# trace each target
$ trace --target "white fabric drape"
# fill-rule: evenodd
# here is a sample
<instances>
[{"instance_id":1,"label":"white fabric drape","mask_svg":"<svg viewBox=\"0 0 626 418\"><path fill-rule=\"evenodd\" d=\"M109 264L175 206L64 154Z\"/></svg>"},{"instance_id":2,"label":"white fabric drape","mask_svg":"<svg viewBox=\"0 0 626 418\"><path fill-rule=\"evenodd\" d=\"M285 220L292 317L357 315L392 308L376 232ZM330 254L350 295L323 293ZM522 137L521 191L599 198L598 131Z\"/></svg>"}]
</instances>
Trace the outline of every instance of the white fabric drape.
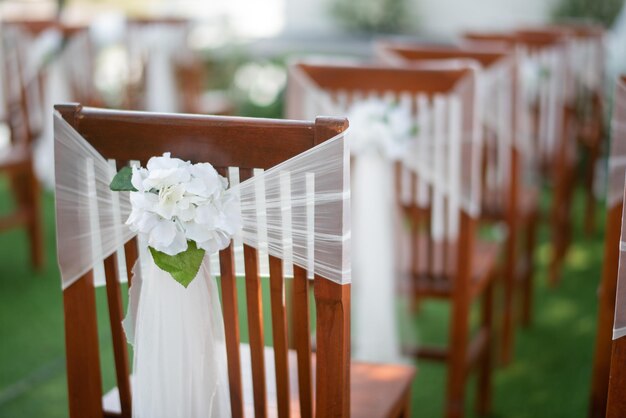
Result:
<instances>
[{"instance_id":1,"label":"white fabric drape","mask_svg":"<svg viewBox=\"0 0 626 418\"><path fill-rule=\"evenodd\" d=\"M129 53L145 57L146 61L145 73L146 77L144 110L158 112L173 113L179 111L178 92L175 69L176 57L187 50L187 35L188 29L187 25L176 23L145 23L147 24L129 25Z\"/></svg>"},{"instance_id":2,"label":"white fabric drape","mask_svg":"<svg viewBox=\"0 0 626 418\"><path fill-rule=\"evenodd\" d=\"M223 322L216 279L211 275L208 262L204 262L197 276L187 289L172 280L170 275L156 266L150 257L146 257L146 271L142 272L141 289L134 323L133 406L133 418L208 417L230 417L230 400L228 386L227 365ZM139 284L134 280L133 287Z\"/></svg>"}]
</instances>

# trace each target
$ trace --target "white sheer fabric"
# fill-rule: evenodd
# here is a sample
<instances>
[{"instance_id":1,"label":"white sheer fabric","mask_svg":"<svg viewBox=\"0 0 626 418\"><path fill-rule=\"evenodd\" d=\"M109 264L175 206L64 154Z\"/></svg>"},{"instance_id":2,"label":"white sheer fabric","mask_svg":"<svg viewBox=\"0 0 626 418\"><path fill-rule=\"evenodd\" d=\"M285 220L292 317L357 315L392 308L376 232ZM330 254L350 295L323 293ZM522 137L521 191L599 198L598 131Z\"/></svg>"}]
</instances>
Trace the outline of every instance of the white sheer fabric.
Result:
<instances>
[{"instance_id":1,"label":"white sheer fabric","mask_svg":"<svg viewBox=\"0 0 626 418\"><path fill-rule=\"evenodd\" d=\"M208 255L195 279L186 290L154 264L144 245L140 244L140 262L135 267L127 318L123 321L128 338L134 344L133 413L134 418L185 417L195 418L230 416L223 324L217 288ZM350 262L349 157L343 133L312 149L230 188L228 192L238 196L244 227L237 240L266 252L340 284L351 283ZM115 163L106 160L59 115L55 114L56 205L58 258L64 290L92 268L97 271L103 259L117 251L121 255L121 245L134 236L124 223L131 209L128 193L110 192L109 184L115 173Z\"/></svg>"},{"instance_id":2,"label":"white sheer fabric","mask_svg":"<svg viewBox=\"0 0 626 418\"><path fill-rule=\"evenodd\" d=\"M293 263L340 284L349 283L351 279L349 250L350 238L348 152L343 133L332 140L327 141L304 153L231 188L227 192L238 195L243 221L242 242L256 248L266 246L269 254ZM55 113L55 151L57 230L60 266L64 289L69 286L103 259L114 252L133 235L124 223L131 210L127 193L114 193L109 190L109 184L115 173L114 168L59 115ZM291 225L284 214L291 212ZM283 236L285 228L290 228L288 236ZM341 214L342 223L337 220L337 214Z\"/></svg>"},{"instance_id":3,"label":"white sheer fabric","mask_svg":"<svg viewBox=\"0 0 626 418\"><path fill-rule=\"evenodd\" d=\"M622 78L617 82L615 92L613 108L613 114L611 122L611 139L610 152L608 164L608 180L607 207L612 207L621 202L623 197L624 189L624 174L626 171L626 79Z\"/></svg>"},{"instance_id":4,"label":"white sheer fabric","mask_svg":"<svg viewBox=\"0 0 626 418\"><path fill-rule=\"evenodd\" d=\"M136 311L133 345L134 351L133 380L133 418L206 417L230 417L230 409L224 329L217 284L210 271L208 262L203 263L200 273L186 289L173 280L169 274L158 268L149 256L145 258L147 266L142 274L140 295ZM139 277L134 275L133 289L137 284Z\"/></svg>"},{"instance_id":5,"label":"white sheer fabric","mask_svg":"<svg viewBox=\"0 0 626 418\"><path fill-rule=\"evenodd\" d=\"M626 157L626 78L622 77L618 80L615 97L612 122L611 154L609 160L609 180L607 202L609 208L613 207L620 202L620 199L626 199L625 193ZM626 212L623 211L622 220L622 228L620 242L619 268L616 295L615 314L613 332L613 339L621 338L626 335L626 228L624 222L626 218Z\"/></svg>"},{"instance_id":6,"label":"white sheer fabric","mask_svg":"<svg viewBox=\"0 0 626 418\"><path fill-rule=\"evenodd\" d=\"M622 74L626 71L626 49L624 45L626 41L626 0L625 0L620 12L616 18L607 36L607 75L610 86L607 87L613 88L613 82Z\"/></svg>"},{"instance_id":7,"label":"white sheer fabric","mask_svg":"<svg viewBox=\"0 0 626 418\"><path fill-rule=\"evenodd\" d=\"M433 194L434 203L432 233L442 239L458 234L459 207L463 206L469 213L477 214L480 208L479 157L480 134L475 96L475 77L468 77L447 95L442 94L430 99L425 94L378 94L367 90L339 91L327 91L315 84L297 64L289 68L288 117L305 119L317 114L345 115L352 104L366 98L378 97L408 107L417 126L417 136L402 162L405 167L420 174L437 192ZM353 271L358 280L352 287L352 356L356 359L370 361L402 362L399 332L401 322L396 313L397 278L407 271L408 256L400 253L409 246L402 244L404 226L398 211L396 189L394 182L394 161L387 160L378 153L353 155L352 176L352 187ZM358 141L354 136L367 127L358 127L351 120L351 140ZM431 199L423 193L415 193L415 199ZM454 155L454 161L445 160L444 155ZM457 151L451 153L442 151L449 147ZM467 151L461 159L461 147ZM404 196L413 196L409 190ZM448 198L448 206L443 203Z\"/></svg>"},{"instance_id":8,"label":"white sheer fabric","mask_svg":"<svg viewBox=\"0 0 626 418\"><path fill-rule=\"evenodd\" d=\"M505 202L505 193L509 187L511 146L516 146L523 151L523 141L514 141L514 114L513 103L515 84L515 56L505 56L487 66L481 66L474 60L461 58L419 59L407 59L392 50L381 45L376 52L380 59L387 63L397 65L410 65L415 68L428 68L442 70L475 66L478 78L477 84L478 88L476 101L480 109L487 150L485 154L485 178L483 194L483 203L489 207L498 207ZM463 54L464 50L460 49L458 54ZM450 48L450 55L455 50Z\"/></svg>"},{"instance_id":9,"label":"white sheer fabric","mask_svg":"<svg viewBox=\"0 0 626 418\"><path fill-rule=\"evenodd\" d=\"M176 58L186 51L188 29L187 25L178 22L172 23L154 23L130 24L128 28L129 44L129 52L132 58L142 57L146 60L145 73L145 97L144 110L156 112L165 112L170 113L179 111L178 92L175 69Z\"/></svg>"}]
</instances>

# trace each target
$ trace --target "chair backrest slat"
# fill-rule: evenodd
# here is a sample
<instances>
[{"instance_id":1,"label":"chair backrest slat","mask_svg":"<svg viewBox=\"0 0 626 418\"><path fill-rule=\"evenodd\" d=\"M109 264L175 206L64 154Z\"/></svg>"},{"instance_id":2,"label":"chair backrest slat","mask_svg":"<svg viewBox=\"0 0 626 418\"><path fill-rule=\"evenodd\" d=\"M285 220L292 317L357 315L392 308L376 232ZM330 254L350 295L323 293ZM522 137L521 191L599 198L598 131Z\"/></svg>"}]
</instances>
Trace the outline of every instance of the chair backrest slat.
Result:
<instances>
[{"instance_id":1,"label":"chair backrest slat","mask_svg":"<svg viewBox=\"0 0 626 418\"><path fill-rule=\"evenodd\" d=\"M255 416L263 417L267 416L267 392L265 376L266 370L264 352L264 328L263 315L262 292L259 264L259 251L252 247L244 244L245 278L246 299L248 322L248 331L250 348L253 390L254 398ZM240 179L242 182L252 177L253 173L251 169L240 169ZM255 206L259 206L258 200ZM254 216L258 216L258 211Z\"/></svg>"},{"instance_id":2,"label":"chair backrest slat","mask_svg":"<svg viewBox=\"0 0 626 418\"><path fill-rule=\"evenodd\" d=\"M300 406L300 414L302 418L313 418L313 371L311 359L311 345L310 324L309 297L310 299L309 284L306 270L298 266L293 265L294 276L293 287L293 322L297 325L293 326L294 342L297 357L298 373L298 382Z\"/></svg>"},{"instance_id":3,"label":"chair backrest slat","mask_svg":"<svg viewBox=\"0 0 626 418\"><path fill-rule=\"evenodd\" d=\"M124 244L124 253L126 265L126 269L128 284L129 287L132 286L132 282L133 270L135 263L138 259L138 243L136 237L135 237Z\"/></svg>"},{"instance_id":4,"label":"chair backrest slat","mask_svg":"<svg viewBox=\"0 0 626 418\"><path fill-rule=\"evenodd\" d=\"M274 357L278 414L279 418L290 417L290 392L288 350L287 315L285 299L285 282L283 274L283 264L281 259L270 256L269 261L271 310Z\"/></svg>"},{"instance_id":5,"label":"chair backrest slat","mask_svg":"<svg viewBox=\"0 0 626 418\"><path fill-rule=\"evenodd\" d=\"M242 377L240 359L240 341L237 288L233 248L233 243L219 253L220 263L220 280L222 295L222 309L223 313L227 354L230 396L231 400L231 412L234 417L243 417L243 394Z\"/></svg>"},{"instance_id":6,"label":"chair backrest slat","mask_svg":"<svg viewBox=\"0 0 626 418\"><path fill-rule=\"evenodd\" d=\"M121 294L117 253L115 253L104 259L104 265L106 282L108 309L111 328L114 358L115 364L117 385L120 399L121 415L124 418L131 418L132 414L131 401L130 371L126 338L123 330L119 325L124 318L122 295Z\"/></svg>"}]
</instances>

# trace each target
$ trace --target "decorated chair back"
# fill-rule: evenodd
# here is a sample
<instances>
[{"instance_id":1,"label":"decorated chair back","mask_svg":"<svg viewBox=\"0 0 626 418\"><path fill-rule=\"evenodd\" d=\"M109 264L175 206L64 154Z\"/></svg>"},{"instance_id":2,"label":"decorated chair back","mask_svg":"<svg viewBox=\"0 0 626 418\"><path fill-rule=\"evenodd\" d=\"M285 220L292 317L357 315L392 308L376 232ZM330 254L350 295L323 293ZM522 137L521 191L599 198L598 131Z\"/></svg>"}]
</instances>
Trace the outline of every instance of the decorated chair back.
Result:
<instances>
[{"instance_id":1,"label":"decorated chair back","mask_svg":"<svg viewBox=\"0 0 626 418\"><path fill-rule=\"evenodd\" d=\"M486 48L474 48L459 46L441 46L386 42L379 42L376 46L377 57L387 63L405 65L449 65L460 60L469 60L475 62L480 66L479 77L479 103L482 108L483 127L485 150L482 173L482 205L484 213L502 214L510 202L511 194L518 192L517 184L512 183L512 173L521 171L522 166L517 160L519 152L525 148L515 142L514 94L515 90L515 56L505 48L490 47Z\"/></svg>"},{"instance_id":2,"label":"decorated chair back","mask_svg":"<svg viewBox=\"0 0 626 418\"><path fill-rule=\"evenodd\" d=\"M567 38L564 34L531 30L507 33L471 32L464 34L464 39L471 45L498 45L506 47L515 52L517 64L516 109L516 141L526 147L530 159L538 164L546 164L561 152L570 160L574 159L575 147L574 141L566 141L564 131L571 119L565 118L566 112L570 111L573 97L572 78L567 65L568 57Z\"/></svg>"},{"instance_id":3,"label":"decorated chair back","mask_svg":"<svg viewBox=\"0 0 626 418\"><path fill-rule=\"evenodd\" d=\"M28 145L32 143L36 134L41 130L43 118L43 99L41 85L41 61L42 57L31 54L34 41L31 34L19 25L11 23L3 25L2 32L2 62L4 77L4 99L5 117L11 133L11 141L14 145L23 144Z\"/></svg>"},{"instance_id":4,"label":"decorated chair back","mask_svg":"<svg viewBox=\"0 0 626 418\"><path fill-rule=\"evenodd\" d=\"M326 270L350 260L344 245L348 237L334 237L334 232L349 230L349 217L337 196L343 189L343 131L348 127L345 119L319 118L314 122L289 121L112 111L69 105L56 105L59 116L55 126L55 159L58 185L61 173L77 170L74 154L81 147L108 160L113 172L135 160L144 166L148 158L168 152L186 161L210 163L234 184L248 179L303 153L303 160L292 170L284 163L273 177L253 184L252 192L241 198L242 216L253 220L258 229L244 225L242 233L258 245L243 244L244 271L236 271L237 241L216 255L220 281L231 411L234 417L244 416L244 388L243 363L251 364L254 416L265 416L275 408L280 415L323 416L349 416L350 393L349 364L350 302L349 271L337 272L330 281ZM106 286L121 417L131 417L131 384L127 347L121 322L123 314L120 277L132 279L131 268L142 252L135 238L121 245L131 234L121 232L111 219L119 218L119 205L107 188L112 174L102 164L86 158L85 174L95 182L96 191L87 192L77 201L67 202L66 188L57 189L57 216L60 266L63 278L70 417L109 417L103 409L100 358L94 285L99 282L99 271L103 272ZM94 210L99 212L88 229L99 233L81 245L82 237L67 238L80 224L76 214L89 212L87 223L92 222ZM314 153L332 145L321 160L333 161L333 177L312 175ZM316 314L316 355L312 357L309 282L313 277ZM93 267L84 272L76 259L85 258L87 266L91 265L89 245L115 249L101 262L94 256ZM294 290L293 314L290 319L285 304L285 278L288 270L292 273ZM271 312L273 356L267 364L264 312ZM265 311L261 280L262 265L269 265L270 307ZM241 329L248 329L250 360L240 358ZM311 269L303 268L302 262L290 266L290 257L296 262L296 250L308 254ZM289 379L291 366L296 367L299 402L290 397L290 388L297 383ZM297 190L306 190L305 205L292 202L289 196ZM295 354L288 350L288 319L293 322ZM240 316L240 284L245 282L246 315ZM70 131L83 138L71 146L66 142ZM265 385L268 373L274 373L275 388ZM283 259L271 255L285 242ZM66 177L67 184L77 184L78 180ZM287 247L294 249L289 258Z\"/></svg>"},{"instance_id":5,"label":"decorated chair back","mask_svg":"<svg viewBox=\"0 0 626 418\"><path fill-rule=\"evenodd\" d=\"M135 18L127 21L127 44L131 81L138 84L131 84L130 88L138 89L140 99L139 103L130 103L133 108L143 110L165 112L177 112L182 104L179 100L176 76L176 67L177 63L189 57L189 49L187 45L187 38L190 27L190 20L177 18ZM138 93L129 91L130 100Z\"/></svg>"},{"instance_id":6,"label":"decorated chair back","mask_svg":"<svg viewBox=\"0 0 626 418\"><path fill-rule=\"evenodd\" d=\"M463 292L466 275L471 269L476 220L480 213L481 190L480 171L482 163L482 137L479 110L477 103L477 68L467 64L444 70L348 65L324 65L297 63L290 67L287 97L287 114L291 117L315 114L350 114L350 107L368 98L379 98L408 109L415 126L415 135L397 165L396 176L396 199L404 210L411 215L412 223L410 231L401 226L410 241L410 254L425 254L425 258L409 257L404 262L411 260L412 264L403 267L439 279L447 273L460 274L456 288ZM358 138L368 127L358 128L356 120L352 119L350 138L354 158L360 158L354 152ZM433 251L444 246L446 251Z\"/></svg>"}]
</instances>

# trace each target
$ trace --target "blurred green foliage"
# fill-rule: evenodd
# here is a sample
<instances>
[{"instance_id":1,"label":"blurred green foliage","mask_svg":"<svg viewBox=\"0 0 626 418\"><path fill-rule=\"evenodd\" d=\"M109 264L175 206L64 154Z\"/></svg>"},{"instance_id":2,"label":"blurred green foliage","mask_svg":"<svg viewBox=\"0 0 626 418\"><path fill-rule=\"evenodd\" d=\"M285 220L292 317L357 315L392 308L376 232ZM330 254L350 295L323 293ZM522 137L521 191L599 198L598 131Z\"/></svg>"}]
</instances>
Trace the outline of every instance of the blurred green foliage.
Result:
<instances>
[{"instance_id":1,"label":"blurred green foliage","mask_svg":"<svg viewBox=\"0 0 626 418\"><path fill-rule=\"evenodd\" d=\"M624 3L624 0L561 0L558 4L553 13L554 20L578 19L583 20L590 20L602 24L606 27L610 27L616 18Z\"/></svg>"},{"instance_id":2,"label":"blurred green foliage","mask_svg":"<svg viewBox=\"0 0 626 418\"><path fill-rule=\"evenodd\" d=\"M344 27L349 30L359 32L397 33L404 32L412 27L412 14L407 0L332 0L330 7L330 13Z\"/></svg>"}]
</instances>

